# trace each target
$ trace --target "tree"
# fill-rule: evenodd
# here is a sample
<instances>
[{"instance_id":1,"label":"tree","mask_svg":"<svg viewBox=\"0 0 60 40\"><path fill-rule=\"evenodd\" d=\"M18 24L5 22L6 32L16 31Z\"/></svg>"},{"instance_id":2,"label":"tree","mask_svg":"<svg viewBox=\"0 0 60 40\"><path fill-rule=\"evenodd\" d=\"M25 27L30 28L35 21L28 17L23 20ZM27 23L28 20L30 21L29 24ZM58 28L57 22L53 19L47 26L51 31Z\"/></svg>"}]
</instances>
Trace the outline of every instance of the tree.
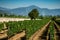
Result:
<instances>
[{"instance_id":1,"label":"tree","mask_svg":"<svg viewBox=\"0 0 60 40\"><path fill-rule=\"evenodd\" d=\"M43 19L43 16L41 15L40 14L39 19Z\"/></svg>"},{"instance_id":2,"label":"tree","mask_svg":"<svg viewBox=\"0 0 60 40\"><path fill-rule=\"evenodd\" d=\"M3 16L4 17L8 16L7 13L4 13Z\"/></svg>"},{"instance_id":3,"label":"tree","mask_svg":"<svg viewBox=\"0 0 60 40\"><path fill-rule=\"evenodd\" d=\"M32 19L30 20L35 19L39 16L39 13L37 9L34 9L30 12L29 12L28 16Z\"/></svg>"},{"instance_id":4,"label":"tree","mask_svg":"<svg viewBox=\"0 0 60 40\"><path fill-rule=\"evenodd\" d=\"M56 19L56 16L54 16L50 19L53 21L57 20Z\"/></svg>"},{"instance_id":5,"label":"tree","mask_svg":"<svg viewBox=\"0 0 60 40\"><path fill-rule=\"evenodd\" d=\"M2 15L4 14L0 13L0 17L2 17Z\"/></svg>"}]
</instances>

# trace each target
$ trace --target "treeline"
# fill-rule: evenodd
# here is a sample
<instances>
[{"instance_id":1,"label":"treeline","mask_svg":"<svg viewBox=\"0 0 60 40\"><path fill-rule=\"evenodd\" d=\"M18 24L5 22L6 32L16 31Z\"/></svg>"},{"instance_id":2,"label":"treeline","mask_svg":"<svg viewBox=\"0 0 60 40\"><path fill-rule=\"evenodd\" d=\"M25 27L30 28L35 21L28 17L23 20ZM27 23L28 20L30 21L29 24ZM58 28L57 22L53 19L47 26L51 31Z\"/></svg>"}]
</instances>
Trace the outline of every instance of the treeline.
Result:
<instances>
[{"instance_id":1,"label":"treeline","mask_svg":"<svg viewBox=\"0 0 60 40\"><path fill-rule=\"evenodd\" d=\"M12 14L4 13L0 13L0 17L10 17L21 18L25 18L27 16L18 15Z\"/></svg>"},{"instance_id":2,"label":"treeline","mask_svg":"<svg viewBox=\"0 0 60 40\"><path fill-rule=\"evenodd\" d=\"M51 18L49 19L54 18L60 18L60 15L52 16L53 15L47 16L49 15L45 16L40 15L38 18L40 19Z\"/></svg>"},{"instance_id":3,"label":"treeline","mask_svg":"<svg viewBox=\"0 0 60 40\"><path fill-rule=\"evenodd\" d=\"M60 18L60 15L52 16L53 15L48 15L42 16L44 15L39 15L38 11L36 10L37 11L33 10L32 12L28 13L28 16L17 15L13 14L5 13L0 13L0 17L10 17L21 18L26 18L37 19L35 18L40 19L51 18Z\"/></svg>"}]
</instances>

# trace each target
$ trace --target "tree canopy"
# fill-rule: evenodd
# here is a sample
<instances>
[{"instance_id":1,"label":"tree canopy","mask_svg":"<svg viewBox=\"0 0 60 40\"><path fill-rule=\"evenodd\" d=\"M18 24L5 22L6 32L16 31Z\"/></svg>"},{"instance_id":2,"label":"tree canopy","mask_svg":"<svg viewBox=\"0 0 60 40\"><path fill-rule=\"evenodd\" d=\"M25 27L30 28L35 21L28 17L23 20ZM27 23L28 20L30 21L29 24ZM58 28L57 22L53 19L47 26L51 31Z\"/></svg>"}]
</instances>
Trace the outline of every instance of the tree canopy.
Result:
<instances>
[{"instance_id":1,"label":"tree canopy","mask_svg":"<svg viewBox=\"0 0 60 40\"><path fill-rule=\"evenodd\" d=\"M30 12L29 12L28 16L32 19L36 19L39 15L39 13L37 9L34 9Z\"/></svg>"}]
</instances>

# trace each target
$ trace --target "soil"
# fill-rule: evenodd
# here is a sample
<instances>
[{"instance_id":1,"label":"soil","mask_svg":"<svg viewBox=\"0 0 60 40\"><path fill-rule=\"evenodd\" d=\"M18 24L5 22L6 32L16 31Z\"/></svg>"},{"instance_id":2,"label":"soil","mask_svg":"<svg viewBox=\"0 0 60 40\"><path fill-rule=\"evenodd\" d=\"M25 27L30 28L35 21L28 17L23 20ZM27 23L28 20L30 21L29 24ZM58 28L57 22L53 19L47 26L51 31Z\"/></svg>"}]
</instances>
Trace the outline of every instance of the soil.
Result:
<instances>
[{"instance_id":1,"label":"soil","mask_svg":"<svg viewBox=\"0 0 60 40\"><path fill-rule=\"evenodd\" d=\"M21 40L21 38L25 36L25 31L22 32L17 34L8 39L9 40Z\"/></svg>"},{"instance_id":2,"label":"soil","mask_svg":"<svg viewBox=\"0 0 60 40\"><path fill-rule=\"evenodd\" d=\"M0 32L0 39L6 38L8 36L7 33L8 30L3 30L1 31Z\"/></svg>"}]
</instances>

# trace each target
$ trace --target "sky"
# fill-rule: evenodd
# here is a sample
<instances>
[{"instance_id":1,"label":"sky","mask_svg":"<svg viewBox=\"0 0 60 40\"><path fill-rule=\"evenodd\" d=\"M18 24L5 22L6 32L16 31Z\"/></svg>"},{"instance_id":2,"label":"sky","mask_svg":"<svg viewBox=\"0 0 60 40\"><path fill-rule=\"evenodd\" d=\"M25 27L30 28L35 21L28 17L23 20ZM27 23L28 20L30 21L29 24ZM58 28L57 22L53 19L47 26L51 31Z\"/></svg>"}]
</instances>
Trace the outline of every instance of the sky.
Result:
<instances>
[{"instance_id":1,"label":"sky","mask_svg":"<svg viewBox=\"0 0 60 40\"><path fill-rule=\"evenodd\" d=\"M0 0L0 7L2 7L12 9L21 7L25 7L33 5L37 6L41 8L45 8L52 9L60 9L60 0Z\"/></svg>"}]
</instances>

